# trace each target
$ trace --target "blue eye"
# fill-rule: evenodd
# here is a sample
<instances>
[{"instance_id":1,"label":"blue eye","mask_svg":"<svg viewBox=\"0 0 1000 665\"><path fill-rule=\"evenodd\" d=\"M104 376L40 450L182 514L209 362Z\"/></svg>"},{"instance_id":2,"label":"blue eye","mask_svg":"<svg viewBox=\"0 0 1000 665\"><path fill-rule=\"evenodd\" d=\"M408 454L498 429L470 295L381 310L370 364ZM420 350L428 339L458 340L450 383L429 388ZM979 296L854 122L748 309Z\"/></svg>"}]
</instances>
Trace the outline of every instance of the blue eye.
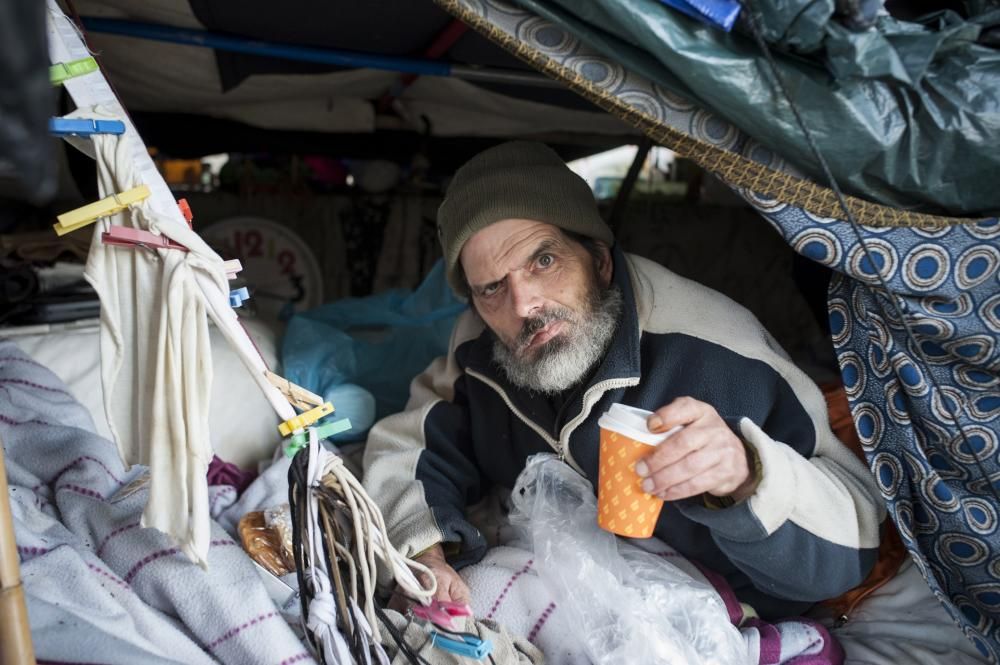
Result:
<instances>
[{"instance_id":1,"label":"blue eye","mask_svg":"<svg viewBox=\"0 0 1000 665\"><path fill-rule=\"evenodd\" d=\"M538 257L537 261L538 265L542 268L548 268L554 263L554 259L551 255L547 254L543 254Z\"/></svg>"}]
</instances>

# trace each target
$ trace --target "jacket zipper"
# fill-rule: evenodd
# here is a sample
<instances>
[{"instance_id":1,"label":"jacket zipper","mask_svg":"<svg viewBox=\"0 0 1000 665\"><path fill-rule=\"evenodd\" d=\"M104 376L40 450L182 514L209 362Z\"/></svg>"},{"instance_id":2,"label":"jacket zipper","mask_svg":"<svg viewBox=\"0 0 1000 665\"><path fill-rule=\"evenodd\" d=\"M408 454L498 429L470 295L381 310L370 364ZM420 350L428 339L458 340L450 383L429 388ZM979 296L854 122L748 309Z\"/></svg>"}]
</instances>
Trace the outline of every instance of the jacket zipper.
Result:
<instances>
[{"instance_id":1,"label":"jacket zipper","mask_svg":"<svg viewBox=\"0 0 1000 665\"><path fill-rule=\"evenodd\" d=\"M610 379L596 383L592 386L583 394L582 401L582 407L579 414L564 425L560 434L560 440L564 440L568 441L570 435L589 414L600 395L610 389L630 387L637 385L641 380L637 377L624 379ZM600 393L589 404L587 399L596 393Z\"/></svg>"},{"instance_id":2,"label":"jacket zipper","mask_svg":"<svg viewBox=\"0 0 1000 665\"><path fill-rule=\"evenodd\" d=\"M499 394L509 409L525 424L539 435L557 454L559 459L567 463L580 474L586 475L570 454L568 448L568 438L583 419L585 419L596 400L595 397L588 406L588 399L596 393L600 393L613 388L634 386L640 382L638 377L626 379L611 379L596 383L585 392L582 398L582 409L580 413L563 427L558 440L549 434L546 430L524 415L513 403L503 388L494 381L477 371L466 368L465 372L489 386Z\"/></svg>"}]
</instances>

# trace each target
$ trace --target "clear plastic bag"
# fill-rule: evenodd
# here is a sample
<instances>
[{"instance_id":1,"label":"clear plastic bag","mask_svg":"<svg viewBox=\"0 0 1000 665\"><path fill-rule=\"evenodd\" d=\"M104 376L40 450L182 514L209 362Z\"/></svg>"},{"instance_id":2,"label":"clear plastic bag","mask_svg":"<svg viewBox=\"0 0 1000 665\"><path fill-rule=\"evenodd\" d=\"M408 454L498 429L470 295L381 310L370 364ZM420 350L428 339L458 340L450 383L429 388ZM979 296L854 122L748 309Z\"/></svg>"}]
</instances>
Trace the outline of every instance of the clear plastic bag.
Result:
<instances>
[{"instance_id":1,"label":"clear plastic bag","mask_svg":"<svg viewBox=\"0 0 1000 665\"><path fill-rule=\"evenodd\" d=\"M292 525L290 508L288 503L283 503L264 510L264 517L266 525L273 530L278 537L282 549L282 553L286 560L294 562L292 529ZM290 568L294 571L294 565Z\"/></svg>"},{"instance_id":2,"label":"clear plastic bag","mask_svg":"<svg viewBox=\"0 0 1000 665\"><path fill-rule=\"evenodd\" d=\"M333 402L339 416L350 418L354 427L336 439L342 441L364 440L367 425L381 418L403 410L408 399L410 382L438 356L446 354L453 324L468 305L456 298L447 282L443 262L439 261L415 291L397 289L361 298L342 299L297 315L289 322L282 345L283 375L291 381L323 396ZM347 392L334 392L339 386Z\"/></svg>"},{"instance_id":3,"label":"clear plastic bag","mask_svg":"<svg viewBox=\"0 0 1000 665\"><path fill-rule=\"evenodd\" d=\"M267 518L264 511L256 511L245 514L240 520L237 527L244 549L250 558L275 577L281 577L295 570L295 563L289 546L287 553L282 541L283 535L267 522Z\"/></svg>"},{"instance_id":4,"label":"clear plastic bag","mask_svg":"<svg viewBox=\"0 0 1000 665\"><path fill-rule=\"evenodd\" d=\"M572 624L579 627L579 638L592 662L598 665L657 665L736 665L750 662L745 641L729 620L723 601L712 588L697 580L664 559L644 551L599 528L596 519L596 500L591 484L552 454L533 455L518 479L512 496L513 510L509 518L521 541L520 545L533 551L540 577L561 608L572 616Z\"/></svg>"}]
</instances>

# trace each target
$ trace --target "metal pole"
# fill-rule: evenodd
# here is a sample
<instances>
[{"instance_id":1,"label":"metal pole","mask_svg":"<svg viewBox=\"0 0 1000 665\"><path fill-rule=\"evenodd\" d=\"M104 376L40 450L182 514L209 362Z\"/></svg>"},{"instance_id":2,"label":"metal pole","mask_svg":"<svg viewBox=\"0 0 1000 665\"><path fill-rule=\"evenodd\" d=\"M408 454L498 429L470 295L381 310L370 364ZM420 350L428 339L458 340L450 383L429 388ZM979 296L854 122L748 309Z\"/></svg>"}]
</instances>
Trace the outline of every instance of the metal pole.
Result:
<instances>
[{"instance_id":1,"label":"metal pole","mask_svg":"<svg viewBox=\"0 0 1000 665\"><path fill-rule=\"evenodd\" d=\"M539 74L507 69L469 67L426 58L396 57L336 49L310 47L236 37L202 30L108 18L82 17L83 27L90 32L112 34L227 51L332 65L348 68L370 68L426 76L453 77L480 81L554 87L561 87L562 84Z\"/></svg>"},{"instance_id":2,"label":"metal pole","mask_svg":"<svg viewBox=\"0 0 1000 665\"><path fill-rule=\"evenodd\" d=\"M612 207L609 219L609 225L613 233L617 236L620 230L627 203L643 165L653 144L648 138L644 138L638 146L635 157L620 187Z\"/></svg>"},{"instance_id":3,"label":"metal pole","mask_svg":"<svg viewBox=\"0 0 1000 665\"><path fill-rule=\"evenodd\" d=\"M19 562L14 534L13 522L9 501L9 494L2 442L0 442L0 665L34 665L35 659L31 638L27 610L19 574Z\"/></svg>"}]
</instances>

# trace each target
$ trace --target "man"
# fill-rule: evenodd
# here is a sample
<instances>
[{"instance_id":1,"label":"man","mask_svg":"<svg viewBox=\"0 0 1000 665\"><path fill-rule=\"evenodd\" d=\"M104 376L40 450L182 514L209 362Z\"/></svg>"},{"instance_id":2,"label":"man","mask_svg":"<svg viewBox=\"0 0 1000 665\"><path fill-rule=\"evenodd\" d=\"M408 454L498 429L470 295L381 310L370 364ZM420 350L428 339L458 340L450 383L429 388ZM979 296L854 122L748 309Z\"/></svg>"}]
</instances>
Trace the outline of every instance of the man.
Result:
<instances>
[{"instance_id":1,"label":"man","mask_svg":"<svg viewBox=\"0 0 1000 665\"><path fill-rule=\"evenodd\" d=\"M381 505L394 545L429 566L437 578L439 599L465 599L469 591L454 569L481 559L487 546L483 537L465 518L465 509L493 486L510 488L531 454L552 451L596 484L599 440L597 419L615 401L654 411L647 425L654 432L685 426L636 466L645 490L666 500L654 534L687 556L724 575L739 597L767 619L800 614L815 602L839 595L863 581L875 561L883 509L868 470L831 433L822 395L748 312L719 294L617 248L585 182L570 171L554 152L539 144L512 141L479 154L457 172L439 211L439 232L452 288L469 297L471 308L455 325L447 358L439 358L412 385L408 410L379 422L370 435L365 456L365 487Z\"/></svg>"}]
</instances>

